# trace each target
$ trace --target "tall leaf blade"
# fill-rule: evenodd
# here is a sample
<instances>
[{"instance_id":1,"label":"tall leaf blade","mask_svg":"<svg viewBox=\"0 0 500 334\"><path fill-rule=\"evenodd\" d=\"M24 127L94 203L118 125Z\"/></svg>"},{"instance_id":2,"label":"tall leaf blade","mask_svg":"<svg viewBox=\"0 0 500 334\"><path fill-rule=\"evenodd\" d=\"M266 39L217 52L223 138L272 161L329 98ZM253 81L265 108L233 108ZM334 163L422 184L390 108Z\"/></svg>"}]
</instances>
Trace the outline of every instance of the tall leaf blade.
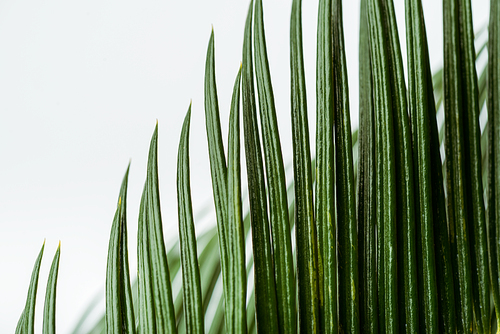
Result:
<instances>
[{"instance_id":1,"label":"tall leaf blade","mask_svg":"<svg viewBox=\"0 0 500 334\"><path fill-rule=\"evenodd\" d=\"M257 0L255 4L255 33L254 37L256 74L262 135L266 170L267 189L269 196L269 217L273 242L274 276L266 271L257 271L259 275L255 291L257 318L257 330L265 328L266 331L283 333L296 333L295 298L295 285L293 265L293 258L287 200L285 175L271 78L267 56L262 5L262 0ZM252 191L254 180L257 176L249 174L249 190ZM265 190L263 186L259 193L265 198ZM264 268L273 270L272 262ZM258 175L263 175L262 169Z\"/></svg>"},{"instance_id":2,"label":"tall leaf blade","mask_svg":"<svg viewBox=\"0 0 500 334\"><path fill-rule=\"evenodd\" d=\"M299 329L300 333L315 333L320 331L318 272L318 254L314 216L313 195L313 188L307 115L306 89L303 57L301 0L293 0L292 7L290 29L290 50L292 135L294 158L295 210L295 221L297 258Z\"/></svg>"},{"instance_id":3,"label":"tall leaf blade","mask_svg":"<svg viewBox=\"0 0 500 334\"><path fill-rule=\"evenodd\" d=\"M205 113L208 144L214 201L216 212L219 243L222 268L223 282L228 282L227 272L228 258L227 238L224 227L227 221L227 168L223 145L218 103L215 73L215 60L214 33L212 28L212 31L207 51L205 73ZM227 294L226 287L228 283L224 283L224 290Z\"/></svg>"},{"instance_id":4,"label":"tall leaf blade","mask_svg":"<svg viewBox=\"0 0 500 334\"><path fill-rule=\"evenodd\" d=\"M359 257L359 278L360 286L359 290L360 328L364 333L378 333L377 273L376 252L376 183L375 148L374 103L372 96L373 83L369 44L368 9L368 0L361 0L360 19L359 66L359 135L358 190L358 213Z\"/></svg>"},{"instance_id":5,"label":"tall leaf blade","mask_svg":"<svg viewBox=\"0 0 500 334\"><path fill-rule=\"evenodd\" d=\"M397 205L396 214L398 242L398 260L399 302L405 306L400 308L400 332L417 333L419 324L419 308L422 318L420 322L421 329L431 332L437 330L437 302L434 257L434 243L432 230L428 225L422 224L421 231L426 232L421 235L418 222L415 218L419 210L415 206L414 173L414 157L412 149L411 131L408 116L406 91L402 59L393 1L386 0L382 2L382 12L387 44L388 68L392 99L392 115L393 119L396 166L396 183ZM418 253L418 262L420 266L417 272L417 248L422 251ZM419 295L422 300L419 307ZM422 291L417 294L417 288Z\"/></svg>"},{"instance_id":6,"label":"tall leaf blade","mask_svg":"<svg viewBox=\"0 0 500 334\"><path fill-rule=\"evenodd\" d=\"M164 241L159 199L157 155L158 124L156 126L152 138L149 152L147 177L143 193L139 215L138 243L139 285L140 314L139 321L139 332L164 332L173 333L177 332L170 277Z\"/></svg>"},{"instance_id":7,"label":"tall leaf blade","mask_svg":"<svg viewBox=\"0 0 500 334\"><path fill-rule=\"evenodd\" d=\"M246 307L247 277L245 262L245 237L242 213L241 186L240 157L239 102L241 69L240 67L234 86L231 104L231 108L229 125L227 183L227 231L229 251L228 258L230 265L228 269L229 286L226 297L226 310L225 314L226 324L226 331L230 333L246 333L247 329L246 318Z\"/></svg>"},{"instance_id":8,"label":"tall leaf blade","mask_svg":"<svg viewBox=\"0 0 500 334\"><path fill-rule=\"evenodd\" d=\"M359 333L359 318L358 289L359 285L358 278L358 247L355 190L353 166L352 146L347 69L345 53L341 0L333 0L333 41L335 101L334 105L335 127L336 173L337 203L339 250L339 265L338 269L339 275L339 323L341 332Z\"/></svg>"},{"instance_id":9,"label":"tall leaf blade","mask_svg":"<svg viewBox=\"0 0 500 334\"><path fill-rule=\"evenodd\" d=\"M122 182L116 211L112 226L108 252L108 258L106 280L106 333L135 333L135 320L130 281L127 244L126 209L127 189L128 179L130 164L129 164Z\"/></svg>"},{"instance_id":10,"label":"tall leaf blade","mask_svg":"<svg viewBox=\"0 0 500 334\"><path fill-rule=\"evenodd\" d=\"M464 151L465 146L463 130L462 85L460 74L460 44L459 5L458 0L444 0L443 5L444 39L444 94L445 128L446 174L450 237L454 275L456 314L459 320L457 330L461 332L472 332L473 325L472 273L471 269L467 215L465 156Z\"/></svg>"},{"instance_id":11,"label":"tall leaf blade","mask_svg":"<svg viewBox=\"0 0 500 334\"><path fill-rule=\"evenodd\" d=\"M478 81L475 64L476 54L474 46L474 37L471 4L471 0L459 0L460 47L460 55L462 91L461 97L463 109L463 120L465 163L465 190L467 207L466 211L469 227L471 259L474 309L476 326L479 333L488 333L490 325L490 290L485 213L482 178L481 132L479 121L479 108Z\"/></svg>"},{"instance_id":12,"label":"tall leaf blade","mask_svg":"<svg viewBox=\"0 0 500 334\"><path fill-rule=\"evenodd\" d=\"M487 222L488 226L489 264L491 283L496 314L496 318L500 320L500 283L499 274L500 270L499 266L500 262L500 247L499 243L500 237L500 145L500 51L500 3L496 0L490 0L490 7L489 35L488 48L488 106L488 187L488 195L487 199L488 203Z\"/></svg>"},{"instance_id":13,"label":"tall leaf blade","mask_svg":"<svg viewBox=\"0 0 500 334\"><path fill-rule=\"evenodd\" d=\"M36 296L40 267L44 249L45 241L44 242L37 258L33 269L30 283L26 302L25 307L23 311L16 327L16 334L34 334L34 322L35 316Z\"/></svg>"},{"instance_id":14,"label":"tall leaf blade","mask_svg":"<svg viewBox=\"0 0 500 334\"><path fill-rule=\"evenodd\" d=\"M432 327L436 331L450 333L455 333L456 329L453 283L450 247L449 243L441 163L434 97L432 89L432 82L422 6L420 0L407 0L406 5L407 45L409 77L408 100L413 129L413 142L416 188L418 192L417 209L420 215L419 219L421 227L422 244L429 242L424 236L431 233L428 229L434 229L435 253L436 279L438 298L438 328Z\"/></svg>"},{"instance_id":15,"label":"tall leaf blade","mask_svg":"<svg viewBox=\"0 0 500 334\"><path fill-rule=\"evenodd\" d=\"M191 197L189 158L189 129L191 114L191 105L190 105L182 127L180 143L179 144L177 170L177 183L178 205L179 229L180 250L182 267L183 297L184 315L187 333L204 333L204 317L201 288L200 273L197 255L197 249Z\"/></svg>"},{"instance_id":16,"label":"tall leaf blade","mask_svg":"<svg viewBox=\"0 0 500 334\"><path fill-rule=\"evenodd\" d=\"M373 73L373 84L375 112L375 126L377 188L377 220L378 228L377 232L378 244L378 279L379 293L378 297L379 305L379 326L381 332L392 333L399 331L398 305L396 236L396 209L397 205L396 190L396 164L394 138L394 128L393 123L390 75L388 71L389 61L387 41L384 31L384 20L382 4L382 0L369 0L368 12L370 35L370 50Z\"/></svg>"},{"instance_id":17,"label":"tall leaf blade","mask_svg":"<svg viewBox=\"0 0 500 334\"><path fill-rule=\"evenodd\" d=\"M59 245L55 254L53 260L49 274L47 285L45 300L44 310L43 325L43 334L56 334L56 290L58 273L60 256L60 248L61 244L59 241Z\"/></svg>"},{"instance_id":18,"label":"tall leaf blade","mask_svg":"<svg viewBox=\"0 0 500 334\"><path fill-rule=\"evenodd\" d=\"M338 330L337 305L337 252L335 210L335 163L333 134L334 118L334 89L333 66L332 19L332 0L320 0L318 10L316 83L316 96L317 101L316 110L316 189L315 214L317 234L318 252L318 281L320 301L319 305L321 324L321 332L329 329L335 334Z\"/></svg>"}]
</instances>

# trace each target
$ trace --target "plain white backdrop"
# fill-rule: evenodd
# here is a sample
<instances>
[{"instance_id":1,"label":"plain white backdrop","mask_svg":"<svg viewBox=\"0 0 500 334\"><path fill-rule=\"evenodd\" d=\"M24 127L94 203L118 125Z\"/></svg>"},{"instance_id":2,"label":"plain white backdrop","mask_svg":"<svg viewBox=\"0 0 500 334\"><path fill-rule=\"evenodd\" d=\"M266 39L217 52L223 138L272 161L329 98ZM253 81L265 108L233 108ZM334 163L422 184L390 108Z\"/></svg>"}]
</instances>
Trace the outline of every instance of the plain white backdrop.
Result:
<instances>
[{"instance_id":1,"label":"plain white backdrop","mask_svg":"<svg viewBox=\"0 0 500 334\"><path fill-rule=\"evenodd\" d=\"M45 287L49 268L59 240L62 244L57 297L57 325L59 333L69 333L89 302L98 294L104 295L108 239L121 181L127 165L131 159L128 199L129 250L131 273L137 273L136 240L138 206L144 183L149 142L157 119L159 123L159 174L165 240L177 238L176 164L178 143L182 121L192 98L191 149L191 179L194 210L213 203L205 130L203 95L205 56L212 25L215 32L217 82L223 134L227 136L228 111L233 82L240 64L244 23L249 1L118 1L2 0L0 8L0 333L13 333L24 306L33 264L45 237L46 244L40 277L35 331L40 333ZM290 0L269 0L264 2L265 25L269 59L285 161L290 161L292 148L290 132L289 31ZM358 59L359 1L344 1L344 28L349 77L352 126L358 127ZM317 1L303 1L303 31L311 140L314 140ZM424 0L424 8L433 70L442 65L442 5L440 1ZM487 23L489 0L473 0L475 30ZM404 62L406 58L404 19L404 0L395 0Z\"/></svg>"}]
</instances>

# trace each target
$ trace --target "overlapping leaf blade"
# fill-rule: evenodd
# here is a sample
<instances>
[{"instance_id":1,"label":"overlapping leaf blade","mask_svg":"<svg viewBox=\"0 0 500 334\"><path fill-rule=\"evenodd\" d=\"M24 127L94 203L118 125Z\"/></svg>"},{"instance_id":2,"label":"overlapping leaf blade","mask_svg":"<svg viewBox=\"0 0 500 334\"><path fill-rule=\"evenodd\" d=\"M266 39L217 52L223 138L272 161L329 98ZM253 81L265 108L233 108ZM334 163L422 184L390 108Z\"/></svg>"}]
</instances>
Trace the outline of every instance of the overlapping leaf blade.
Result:
<instances>
[{"instance_id":1,"label":"overlapping leaf blade","mask_svg":"<svg viewBox=\"0 0 500 334\"><path fill-rule=\"evenodd\" d=\"M448 216L453 266L456 309L456 315L458 319L457 330L461 332L472 332L473 326L473 316L472 279L470 253L469 223L467 216L466 172L465 157L466 143L464 139L464 117L461 74L459 10L459 0L446 0L443 2L444 30L444 94L445 128L446 172L447 188Z\"/></svg>"},{"instance_id":2,"label":"overlapping leaf blade","mask_svg":"<svg viewBox=\"0 0 500 334\"><path fill-rule=\"evenodd\" d=\"M34 334L34 324L35 314L36 298L38 281L41 262L45 244L45 240L37 258L33 269L29 288L26 302L25 307L23 311L16 327L16 334Z\"/></svg>"},{"instance_id":3,"label":"overlapping leaf blade","mask_svg":"<svg viewBox=\"0 0 500 334\"><path fill-rule=\"evenodd\" d=\"M255 5L255 34L254 38L256 73L262 136L266 169L266 180L269 199L269 219L272 235L274 267L274 278L262 275L267 274L267 270L257 270L256 293L257 330L264 328L269 332L296 333L295 298L295 291L292 248L286 191L285 175L273 92L267 54L263 19L262 0L256 0ZM265 198L265 185L258 187L254 183L263 172L257 165L248 170L259 175L248 173L249 185L249 190L252 194L254 189ZM259 203L252 203L252 199L258 196L251 196L251 213ZM250 158L259 154L258 152L250 152ZM268 268L273 269L272 262ZM266 205L261 210L267 210ZM256 257L256 266L259 265Z\"/></svg>"},{"instance_id":4,"label":"overlapping leaf blade","mask_svg":"<svg viewBox=\"0 0 500 334\"><path fill-rule=\"evenodd\" d=\"M60 257L60 248L61 244L59 241L59 245L55 254L53 260L50 270L47 285L45 300L43 322L43 334L56 334L56 292L58 273Z\"/></svg>"},{"instance_id":5,"label":"overlapping leaf blade","mask_svg":"<svg viewBox=\"0 0 500 334\"><path fill-rule=\"evenodd\" d=\"M339 277L339 324L341 332L359 333L358 274L358 246L356 212L355 190L353 166L352 146L347 69L345 54L342 12L342 0L334 0L332 5L333 27L334 93L335 142L336 160L336 184L339 249L338 269Z\"/></svg>"},{"instance_id":6,"label":"overlapping leaf blade","mask_svg":"<svg viewBox=\"0 0 500 334\"><path fill-rule=\"evenodd\" d=\"M471 4L471 0L459 0L460 45L460 60L461 66L460 71L462 85L461 100L463 108L463 116L465 177L466 211L469 228L470 255L472 271L472 290L474 305L474 311L476 327L479 333L488 333L490 324L490 280L488 266L488 260L486 226L482 179L481 138L481 133L479 121L479 106L478 81L475 64L476 54L474 46L474 37Z\"/></svg>"},{"instance_id":7,"label":"overlapping leaf blade","mask_svg":"<svg viewBox=\"0 0 500 334\"><path fill-rule=\"evenodd\" d=\"M301 0L293 0L290 24L290 52L291 86L292 137L294 157L295 216L298 292L298 302L299 332L304 333L317 333L320 329L318 273L318 255L316 229L314 218L313 193L313 187L307 111L305 76L303 54Z\"/></svg>"},{"instance_id":8,"label":"overlapping leaf blade","mask_svg":"<svg viewBox=\"0 0 500 334\"><path fill-rule=\"evenodd\" d=\"M448 234L441 163L434 97L432 89L432 82L422 6L420 0L408 0L406 4L407 40L409 79L409 106L413 129L413 142L416 188L418 192L417 207L421 229L422 245L427 242L424 236L431 233L426 229L434 229L435 246L431 245L436 251L436 279L438 299L438 325L431 328L435 331L454 333L456 325L453 284L450 248Z\"/></svg>"},{"instance_id":9,"label":"overlapping leaf blade","mask_svg":"<svg viewBox=\"0 0 500 334\"><path fill-rule=\"evenodd\" d=\"M374 104L372 96L372 74L369 44L369 33L367 12L368 0L361 0L360 19L359 66L359 134L358 138L359 142L358 181L358 209L359 277L360 286L359 290L360 328L364 333L378 333L378 318L376 258L376 195L375 142L374 113Z\"/></svg>"},{"instance_id":10,"label":"overlapping leaf blade","mask_svg":"<svg viewBox=\"0 0 500 334\"><path fill-rule=\"evenodd\" d=\"M392 95L389 67L388 43L384 28L385 19L381 0L370 0L368 4L368 18L370 34L370 50L373 78L373 94L375 110L375 125L376 159L377 235L378 282L379 292L378 297L379 307L379 331L389 333L393 333L399 331L397 275L396 226L396 210L397 206L396 189L396 165L394 135Z\"/></svg>"},{"instance_id":11,"label":"overlapping leaf blade","mask_svg":"<svg viewBox=\"0 0 500 334\"><path fill-rule=\"evenodd\" d=\"M230 282L230 287L226 296L226 331L233 333L246 333L247 328L246 321L246 305L247 277L245 265L245 239L242 212L240 164L240 146L239 113L240 73L239 71L235 82L231 104L229 136L228 144L227 205L228 203L227 214L228 229L227 231L229 251L230 271L228 278ZM227 307L231 308L230 312Z\"/></svg>"},{"instance_id":12,"label":"overlapping leaf blade","mask_svg":"<svg viewBox=\"0 0 500 334\"><path fill-rule=\"evenodd\" d=\"M488 64L487 68L488 78L488 173L488 193L487 197L488 209L487 215L490 276L497 321L500 319L500 279L499 281L500 247L499 243L500 237L500 127L500 18L500 3L496 0L490 0L490 7L489 35L488 48Z\"/></svg>"},{"instance_id":13,"label":"overlapping leaf blade","mask_svg":"<svg viewBox=\"0 0 500 334\"><path fill-rule=\"evenodd\" d=\"M160 210L158 177L157 154L158 126L157 124L151 140L146 181L141 201L139 216L138 241L139 311L139 333L162 332L177 333L174 307L172 297L172 291L169 270L163 237L163 230Z\"/></svg>"},{"instance_id":14,"label":"overlapping leaf blade","mask_svg":"<svg viewBox=\"0 0 500 334\"><path fill-rule=\"evenodd\" d=\"M184 298L183 303L185 324L187 333L204 333L204 317L200 276L197 254L197 247L192 209L190 179L189 156L189 129L191 114L191 106L190 104L182 129L178 153L177 176L177 186L179 229L180 251L182 267L183 296Z\"/></svg>"},{"instance_id":15,"label":"overlapping leaf blade","mask_svg":"<svg viewBox=\"0 0 500 334\"><path fill-rule=\"evenodd\" d=\"M237 130L231 126L229 133L228 164L226 166L220 126L215 78L214 39L212 32L207 53L205 80L205 110L213 188L219 234L220 253L222 258L223 286L225 305L224 317L227 331L241 333L246 332L246 282L244 236L243 222L241 204L241 194L239 140L239 120ZM240 72L235 82L231 104L231 112L238 120L239 106Z\"/></svg>"},{"instance_id":16,"label":"overlapping leaf blade","mask_svg":"<svg viewBox=\"0 0 500 334\"><path fill-rule=\"evenodd\" d=\"M315 213L318 249L318 281L320 301L319 306L322 332L330 328L333 334L338 331L337 303L337 254L335 200L335 163L333 134L334 118L334 96L332 18L332 0L320 0L318 12L316 81L316 162Z\"/></svg>"},{"instance_id":17,"label":"overlapping leaf blade","mask_svg":"<svg viewBox=\"0 0 500 334\"><path fill-rule=\"evenodd\" d=\"M127 241L126 211L128 178L130 166L129 164L122 182L116 211L111 230L108 252L108 259L106 281L106 333L125 333L134 334L136 331L134 311L132 298L128 260Z\"/></svg>"}]
</instances>

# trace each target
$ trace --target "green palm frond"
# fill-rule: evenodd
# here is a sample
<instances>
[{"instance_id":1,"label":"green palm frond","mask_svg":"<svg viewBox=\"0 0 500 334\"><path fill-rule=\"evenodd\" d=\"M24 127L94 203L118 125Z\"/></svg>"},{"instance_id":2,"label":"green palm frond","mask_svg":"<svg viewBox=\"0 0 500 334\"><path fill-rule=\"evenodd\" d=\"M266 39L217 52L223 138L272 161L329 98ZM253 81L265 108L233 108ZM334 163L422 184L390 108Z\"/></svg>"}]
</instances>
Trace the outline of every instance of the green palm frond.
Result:
<instances>
[{"instance_id":1,"label":"green palm frond","mask_svg":"<svg viewBox=\"0 0 500 334\"><path fill-rule=\"evenodd\" d=\"M308 120L302 27L302 0L292 0L290 20L290 75L293 158L285 168L276 108L264 24L264 3L260 0L251 1L248 9L243 38L242 63L235 80L230 107L227 153L223 143L216 79L214 32L212 28L206 55L204 109L216 220L209 229L196 235L195 222L209 211L192 214L189 142L191 117L200 116L189 106L183 125L178 149L177 180L179 238L165 245L160 206L158 166L158 123L151 139L146 176L138 220L138 276L131 281L128 260L126 205L129 167L123 179L110 235L106 277L105 314L89 326L89 317L101 298L91 303L72 333L91 328L85 333L266 333L363 333L468 332L491 333L500 315L500 289L498 274L500 259L500 152L497 147L500 115L500 6L497 0L491 0L489 40L475 49L474 40L486 33L486 28L473 35L470 0L444 0L444 66L432 76L421 0L405 0L408 88L406 84L393 0L361 0L359 54L360 68L359 129L351 129L350 106L341 0L320 0L318 10L316 70L316 128L309 128ZM61 247L54 256L47 286L42 333L55 333L56 287ZM33 333L38 279L44 245L34 267L25 306L15 333ZM243 128L247 183L241 183L240 122ZM316 130L315 151L310 150L309 130ZM294 182L285 182L292 165ZM478 61L488 49L488 62Z\"/></svg>"}]
</instances>

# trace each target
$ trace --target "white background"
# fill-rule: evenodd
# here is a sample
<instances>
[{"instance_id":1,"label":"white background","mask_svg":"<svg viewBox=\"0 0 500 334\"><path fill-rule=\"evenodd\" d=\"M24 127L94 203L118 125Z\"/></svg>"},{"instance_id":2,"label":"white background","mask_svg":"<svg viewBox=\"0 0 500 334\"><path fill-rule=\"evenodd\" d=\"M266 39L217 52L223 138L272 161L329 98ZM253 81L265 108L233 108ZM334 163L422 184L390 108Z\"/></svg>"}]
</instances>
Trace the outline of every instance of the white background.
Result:
<instances>
[{"instance_id":1,"label":"white background","mask_svg":"<svg viewBox=\"0 0 500 334\"><path fill-rule=\"evenodd\" d=\"M132 273L136 272L136 236L138 207L144 181L149 142L157 119L159 123L159 158L160 186L165 236L168 241L177 237L176 166L178 140L182 122L191 98L193 102L191 130L191 170L193 203L195 211L204 205L213 205L208 160L203 102L203 84L206 49L213 23L216 39L216 69L223 134L227 136L228 111L233 82L240 64L244 22L248 6L247 1L60 1L2 0L0 8L0 333L12 333L24 306L33 264L44 239L46 243L39 284L36 332L41 332L42 309L47 275L58 241L63 241L57 295L57 325L59 333L69 333L88 303L99 293L103 296L109 232L116 205L120 183L128 163L131 158L128 203L130 263ZM264 3L266 36L285 162L291 159L289 71L289 20L291 1L269 0ZM358 53L359 1L344 1L344 27L350 87L352 126L358 125ZM315 60L317 1L303 1L303 30L310 126L315 123ZM442 6L440 1L426 0L424 6L433 70L442 65ZM489 1L475 0L473 4L475 29L487 23ZM395 0L404 61L406 57L403 0ZM309 131L313 141L315 131L313 126Z\"/></svg>"}]
</instances>

